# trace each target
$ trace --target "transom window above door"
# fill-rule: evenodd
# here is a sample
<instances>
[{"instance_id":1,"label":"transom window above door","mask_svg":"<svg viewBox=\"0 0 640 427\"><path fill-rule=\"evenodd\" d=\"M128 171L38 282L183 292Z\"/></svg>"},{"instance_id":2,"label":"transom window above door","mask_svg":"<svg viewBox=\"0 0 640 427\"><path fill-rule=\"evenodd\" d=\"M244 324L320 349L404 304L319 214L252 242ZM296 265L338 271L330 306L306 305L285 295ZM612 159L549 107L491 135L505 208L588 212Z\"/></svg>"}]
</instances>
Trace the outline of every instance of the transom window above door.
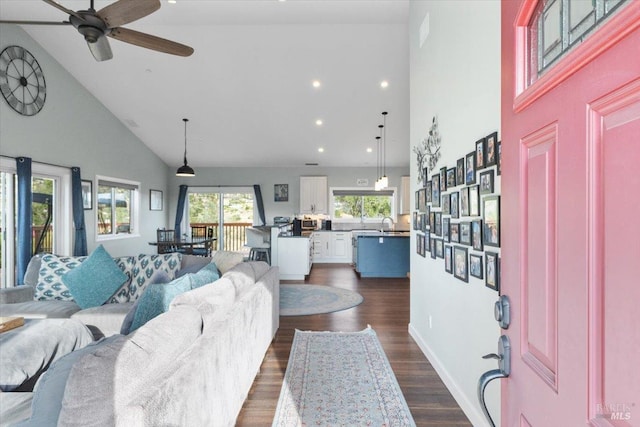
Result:
<instances>
[{"instance_id":1,"label":"transom window above door","mask_svg":"<svg viewBox=\"0 0 640 427\"><path fill-rule=\"evenodd\" d=\"M623 4L630 0L540 0L534 13L528 29L528 51L529 61L527 85L533 84L549 68L576 45L581 42L608 17L612 15Z\"/></svg>"}]
</instances>

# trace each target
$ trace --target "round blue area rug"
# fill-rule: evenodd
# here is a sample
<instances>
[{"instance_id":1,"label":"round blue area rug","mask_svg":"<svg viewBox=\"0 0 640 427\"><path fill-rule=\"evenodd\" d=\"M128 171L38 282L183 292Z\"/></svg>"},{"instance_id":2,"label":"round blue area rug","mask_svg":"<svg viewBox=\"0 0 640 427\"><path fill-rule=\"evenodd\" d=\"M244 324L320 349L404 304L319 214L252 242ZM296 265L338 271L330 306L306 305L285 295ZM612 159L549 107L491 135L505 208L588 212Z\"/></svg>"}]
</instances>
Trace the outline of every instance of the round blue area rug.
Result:
<instances>
[{"instance_id":1,"label":"round blue area rug","mask_svg":"<svg viewBox=\"0 0 640 427\"><path fill-rule=\"evenodd\" d=\"M358 305L362 303L364 299L359 293L345 289L321 285L293 284L280 284L280 316L297 316L327 313L344 310Z\"/></svg>"}]
</instances>

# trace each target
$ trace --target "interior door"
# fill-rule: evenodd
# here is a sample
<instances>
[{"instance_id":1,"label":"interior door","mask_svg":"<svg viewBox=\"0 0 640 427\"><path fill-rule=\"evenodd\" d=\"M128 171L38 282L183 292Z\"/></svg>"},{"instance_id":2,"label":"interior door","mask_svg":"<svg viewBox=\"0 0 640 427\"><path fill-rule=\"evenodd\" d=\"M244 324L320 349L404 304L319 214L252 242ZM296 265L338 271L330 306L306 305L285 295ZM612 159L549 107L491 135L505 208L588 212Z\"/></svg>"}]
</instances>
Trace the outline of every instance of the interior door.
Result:
<instances>
[{"instance_id":1,"label":"interior door","mask_svg":"<svg viewBox=\"0 0 640 427\"><path fill-rule=\"evenodd\" d=\"M640 1L628 1L599 28L550 67L532 85L527 49L534 48L526 30L539 2L535 0L502 1L502 227L502 294L511 298L512 324L502 332L510 338L512 353L511 375L502 381L502 403L501 426L640 426L640 310L638 306L640 299L640 228L636 221L640 205ZM572 0L556 0L558 8L571 7ZM596 0L581 5L613 3Z\"/></svg>"}]
</instances>

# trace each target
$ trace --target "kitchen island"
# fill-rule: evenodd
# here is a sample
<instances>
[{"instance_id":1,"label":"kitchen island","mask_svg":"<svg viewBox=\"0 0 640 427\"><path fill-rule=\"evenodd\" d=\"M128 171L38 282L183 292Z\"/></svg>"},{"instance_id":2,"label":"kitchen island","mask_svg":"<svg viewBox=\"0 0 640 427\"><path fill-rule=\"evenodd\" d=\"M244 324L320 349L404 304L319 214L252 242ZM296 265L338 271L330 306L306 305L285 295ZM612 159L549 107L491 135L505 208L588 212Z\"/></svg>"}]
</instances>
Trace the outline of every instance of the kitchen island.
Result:
<instances>
[{"instance_id":1,"label":"kitchen island","mask_svg":"<svg viewBox=\"0 0 640 427\"><path fill-rule=\"evenodd\" d=\"M369 231L359 232L353 231L355 271L359 273L361 277L380 277L393 278L406 277L410 267L410 257L409 236L409 232L389 232Z\"/></svg>"}]
</instances>

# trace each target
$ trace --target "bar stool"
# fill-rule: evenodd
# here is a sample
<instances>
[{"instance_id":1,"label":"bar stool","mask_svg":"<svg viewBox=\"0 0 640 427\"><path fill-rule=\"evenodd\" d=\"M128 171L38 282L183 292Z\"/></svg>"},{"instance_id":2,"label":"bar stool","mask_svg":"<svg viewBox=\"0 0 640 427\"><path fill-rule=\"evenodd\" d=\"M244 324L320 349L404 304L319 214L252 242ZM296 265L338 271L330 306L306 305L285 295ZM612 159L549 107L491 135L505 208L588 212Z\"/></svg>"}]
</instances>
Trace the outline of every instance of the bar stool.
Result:
<instances>
[{"instance_id":1,"label":"bar stool","mask_svg":"<svg viewBox=\"0 0 640 427\"><path fill-rule=\"evenodd\" d=\"M266 262L270 265L270 241L267 240L268 238L266 234L259 230L254 228L247 228L246 231L247 242L246 246L250 248L249 256L249 260L261 260L263 257L266 258Z\"/></svg>"}]
</instances>

